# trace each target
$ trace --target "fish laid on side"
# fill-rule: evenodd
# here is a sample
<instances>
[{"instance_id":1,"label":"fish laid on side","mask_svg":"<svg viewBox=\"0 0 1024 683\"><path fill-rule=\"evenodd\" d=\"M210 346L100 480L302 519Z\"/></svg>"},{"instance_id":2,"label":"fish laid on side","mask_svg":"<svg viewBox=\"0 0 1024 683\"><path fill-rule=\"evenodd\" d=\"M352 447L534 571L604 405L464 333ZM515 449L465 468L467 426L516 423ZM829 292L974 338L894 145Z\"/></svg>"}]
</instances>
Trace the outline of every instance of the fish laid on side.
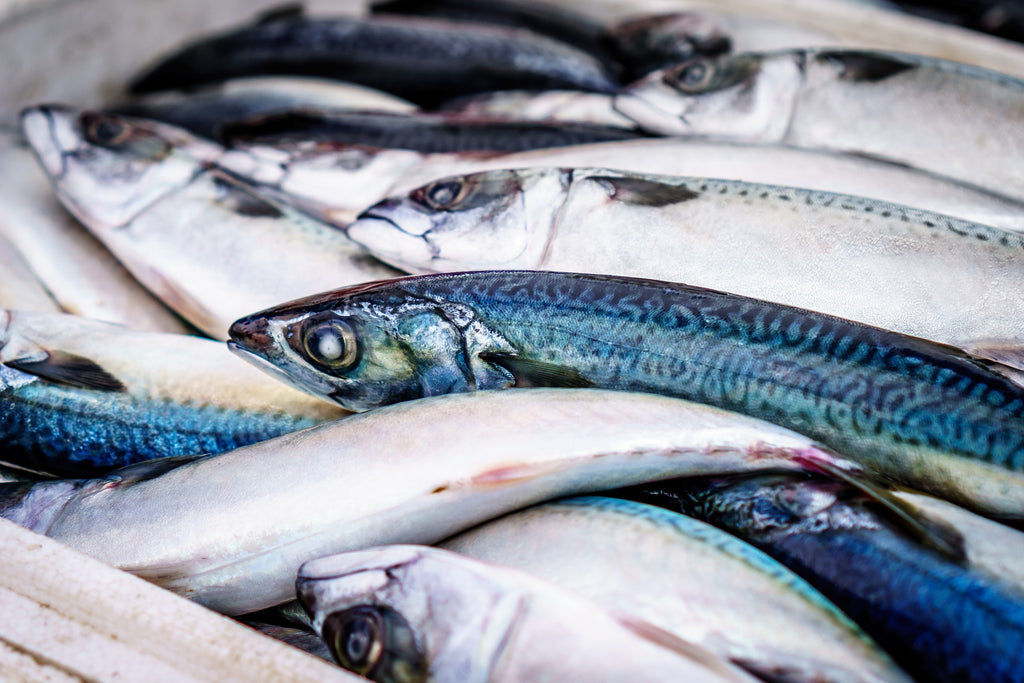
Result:
<instances>
[{"instance_id":1,"label":"fish laid on side","mask_svg":"<svg viewBox=\"0 0 1024 683\"><path fill-rule=\"evenodd\" d=\"M130 326L136 329L158 332L187 333L190 328L135 280L110 252L61 207L30 149L16 142L5 145L0 143L0 232L22 255L64 312Z\"/></svg>"},{"instance_id":2,"label":"fish laid on side","mask_svg":"<svg viewBox=\"0 0 1024 683\"><path fill-rule=\"evenodd\" d=\"M507 268L524 268L612 274L681 282L808 309L944 343L962 345L978 339L1024 340L1024 235L880 201L795 188L708 179L644 175L597 169L544 168L489 172L439 179L414 191L373 205L345 232L379 258L411 273Z\"/></svg>"},{"instance_id":3,"label":"fish laid on side","mask_svg":"<svg viewBox=\"0 0 1024 683\"><path fill-rule=\"evenodd\" d=\"M1024 81L995 72L942 60L890 52L826 49L743 54L696 60L656 72L629 87L616 100L616 109L648 130L667 135L699 135L746 141L775 142L875 156L945 176L1018 200L1024 199L1024 130L1018 125L1024 102Z\"/></svg>"},{"instance_id":4,"label":"fish laid on side","mask_svg":"<svg viewBox=\"0 0 1024 683\"><path fill-rule=\"evenodd\" d=\"M852 467L798 434L749 418L674 399L620 392L540 390L475 393L404 403L210 457L180 463L143 463L100 479L4 485L0 515L224 613L241 614L273 606L294 596L294 576L302 562L328 554L390 543L434 543L487 520L548 499L673 477L783 469Z\"/></svg>"},{"instance_id":5,"label":"fish laid on side","mask_svg":"<svg viewBox=\"0 0 1024 683\"><path fill-rule=\"evenodd\" d=\"M328 556L303 564L297 579L298 594L336 660L345 668L380 683L393 681L471 683L555 680L746 682L761 681L707 651L635 618L614 614L573 593L519 571L485 563L432 547L396 545Z\"/></svg>"},{"instance_id":6,"label":"fish laid on side","mask_svg":"<svg viewBox=\"0 0 1024 683\"><path fill-rule=\"evenodd\" d=\"M130 89L136 93L193 86L242 76L280 74L327 76L377 88L428 108L459 95L511 88L560 88L613 92L619 84L595 58L566 44L528 32L473 23L402 17L342 18L318 18L280 14L255 24L203 39L170 56L136 79Z\"/></svg>"},{"instance_id":7,"label":"fish laid on side","mask_svg":"<svg viewBox=\"0 0 1024 683\"><path fill-rule=\"evenodd\" d=\"M973 571L925 549L896 530L878 512L841 484L765 475L737 483L691 488L680 497L684 511L724 528L758 546L806 578L873 636L915 679L932 681L992 683L1020 681L1024 675L1024 594L983 573Z\"/></svg>"},{"instance_id":8,"label":"fish laid on side","mask_svg":"<svg viewBox=\"0 0 1024 683\"><path fill-rule=\"evenodd\" d=\"M184 128L197 135L215 140L219 139L219 128L227 123L243 119L301 109L327 110L336 109L375 111L410 112L417 108L411 103L378 90L354 84L331 80L293 76L289 77L256 77L235 79L215 86L187 92L162 93L136 99L115 108L113 112L122 115L156 120Z\"/></svg>"},{"instance_id":9,"label":"fish laid on side","mask_svg":"<svg viewBox=\"0 0 1024 683\"><path fill-rule=\"evenodd\" d=\"M874 198L1003 228L1024 230L1024 203L1012 202L927 174L914 172L900 166L854 156L774 145L756 145L667 138L577 145L511 154L444 153L421 154L402 149L373 149L362 146L304 143L245 144L226 151L217 164L277 199L330 224L345 228L364 210L389 196L398 197L445 177L490 171L544 167L573 168L615 168L620 172L729 179ZM422 273L434 269L410 256L404 266ZM438 258L452 260L445 245L440 243ZM477 263L470 252L464 254L466 269ZM374 246L385 243L385 236L368 238ZM488 222L477 226L480 231L497 229ZM471 245L459 243L460 253Z\"/></svg>"},{"instance_id":10,"label":"fish laid on side","mask_svg":"<svg viewBox=\"0 0 1024 683\"><path fill-rule=\"evenodd\" d=\"M579 593L614 612L630 614L751 670L789 681L888 682L906 679L882 650L819 593L771 558L725 532L677 513L632 501L582 496L550 503L502 517L443 542L441 547L491 563L515 568Z\"/></svg>"},{"instance_id":11,"label":"fish laid on side","mask_svg":"<svg viewBox=\"0 0 1024 683\"><path fill-rule=\"evenodd\" d=\"M116 325L66 315L0 310L0 440L4 444L0 458L14 464L63 476L95 476L131 463L157 458L226 451L345 416L339 407L290 388L233 357L219 342L189 336L136 331Z\"/></svg>"},{"instance_id":12,"label":"fish laid on side","mask_svg":"<svg viewBox=\"0 0 1024 683\"><path fill-rule=\"evenodd\" d=\"M1024 388L956 348L796 308L681 284L597 275L520 271L486 271L412 277L357 286L300 299L241 319L231 327L232 347L310 391L357 411L429 395L520 386L587 386L673 395L758 417L804 433L886 477L992 515L1024 519Z\"/></svg>"},{"instance_id":13,"label":"fish laid on side","mask_svg":"<svg viewBox=\"0 0 1024 683\"><path fill-rule=\"evenodd\" d=\"M370 258L341 232L284 207L276 206L210 164L224 151L220 147L163 124L53 106L39 106L23 112L22 125L64 205L92 231L146 287L185 318L212 337L223 339L232 320L256 308L339 285L395 276L396 272Z\"/></svg>"}]
</instances>

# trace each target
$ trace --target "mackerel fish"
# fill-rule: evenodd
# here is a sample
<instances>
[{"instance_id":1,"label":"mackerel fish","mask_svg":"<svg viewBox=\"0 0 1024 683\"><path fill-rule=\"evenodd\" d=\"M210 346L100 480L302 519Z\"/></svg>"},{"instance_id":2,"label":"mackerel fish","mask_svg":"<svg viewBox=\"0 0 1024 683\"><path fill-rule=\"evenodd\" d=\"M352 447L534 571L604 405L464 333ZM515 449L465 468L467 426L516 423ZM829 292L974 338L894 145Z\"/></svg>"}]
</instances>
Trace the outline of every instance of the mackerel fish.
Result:
<instances>
[{"instance_id":1,"label":"mackerel fish","mask_svg":"<svg viewBox=\"0 0 1024 683\"><path fill-rule=\"evenodd\" d=\"M802 432L885 477L995 516L1024 519L1024 387L956 348L796 308L681 284L609 276L529 271L485 271L412 277L351 287L308 297L242 318L231 327L231 347L273 372L288 376L295 384L355 411L436 394L527 386L585 386L673 395L757 417Z\"/></svg>"},{"instance_id":2,"label":"mackerel fish","mask_svg":"<svg viewBox=\"0 0 1024 683\"><path fill-rule=\"evenodd\" d=\"M300 570L296 585L300 598L340 666L375 681L487 683L560 680L649 681L683 680L698 683L753 683L760 680L705 651L637 619L610 613L588 600L521 571L495 566L436 548L396 545L333 555L308 562Z\"/></svg>"},{"instance_id":3,"label":"mackerel fish","mask_svg":"<svg viewBox=\"0 0 1024 683\"><path fill-rule=\"evenodd\" d=\"M601 497L579 497L548 503L502 517L445 541L439 546L487 562L515 568L581 594L614 612L630 614L749 669L788 681L883 682L909 680L867 636L823 596L776 561L729 534L697 520L652 505Z\"/></svg>"},{"instance_id":4,"label":"mackerel fish","mask_svg":"<svg viewBox=\"0 0 1024 683\"><path fill-rule=\"evenodd\" d=\"M1024 199L1024 132L1018 124L1024 104L1024 81L992 71L948 61L890 52L835 49L805 49L733 55L696 60L657 71L627 88L616 99L616 109L649 131L670 135L694 135L746 141L773 142L869 155L919 168L1019 200Z\"/></svg>"},{"instance_id":5,"label":"mackerel fish","mask_svg":"<svg viewBox=\"0 0 1024 683\"><path fill-rule=\"evenodd\" d=\"M681 282L804 308L945 343L963 345L987 338L1024 342L1024 235L875 200L795 188L710 179L644 175L599 169L540 168L497 171L441 179L369 208L346 232L377 257L411 273L524 268L613 274Z\"/></svg>"},{"instance_id":6,"label":"mackerel fish","mask_svg":"<svg viewBox=\"0 0 1024 683\"><path fill-rule=\"evenodd\" d=\"M852 472L858 469L801 436L767 423L677 399L621 392L540 390L488 392L438 397L391 406L210 457L142 463L97 479L11 484L0 490L0 515L103 561L227 614L245 614L293 599L295 574L304 561L334 553L392 543L434 543L491 518L552 498L682 476L839 467Z\"/></svg>"}]
</instances>

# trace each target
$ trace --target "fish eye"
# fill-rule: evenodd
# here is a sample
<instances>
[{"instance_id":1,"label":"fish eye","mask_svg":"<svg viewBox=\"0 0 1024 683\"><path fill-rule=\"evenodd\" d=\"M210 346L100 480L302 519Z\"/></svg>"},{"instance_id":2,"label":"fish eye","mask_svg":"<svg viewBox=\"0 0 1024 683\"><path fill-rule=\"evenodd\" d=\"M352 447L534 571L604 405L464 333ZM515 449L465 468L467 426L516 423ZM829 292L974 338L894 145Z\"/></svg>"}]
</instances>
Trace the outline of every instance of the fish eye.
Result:
<instances>
[{"instance_id":1,"label":"fish eye","mask_svg":"<svg viewBox=\"0 0 1024 683\"><path fill-rule=\"evenodd\" d=\"M454 209L467 197L470 184L460 179L443 179L430 184L415 192L413 196L414 200L430 209L442 211Z\"/></svg>"},{"instance_id":2,"label":"fish eye","mask_svg":"<svg viewBox=\"0 0 1024 683\"><path fill-rule=\"evenodd\" d=\"M369 676L379 664L384 653L384 644L386 624L378 609L372 606L365 605L329 614L322 625L322 636L335 658L341 666L360 675Z\"/></svg>"},{"instance_id":3,"label":"fish eye","mask_svg":"<svg viewBox=\"0 0 1024 683\"><path fill-rule=\"evenodd\" d=\"M81 119L85 137L92 143L101 146L115 146L120 144L130 137L131 131L129 126L111 117L95 113L87 112L82 114Z\"/></svg>"},{"instance_id":4,"label":"fish eye","mask_svg":"<svg viewBox=\"0 0 1024 683\"><path fill-rule=\"evenodd\" d=\"M713 64L704 60L696 60L687 63L665 76L669 84L686 92L698 92L707 88L714 78L716 70Z\"/></svg>"},{"instance_id":5,"label":"fish eye","mask_svg":"<svg viewBox=\"0 0 1024 683\"><path fill-rule=\"evenodd\" d=\"M330 370L343 370L354 365L358 355L358 346L355 331L348 323L340 319L331 319L313 323L302 331L302 346L307 357L315 364Z\"/></svg>"}]
</instances>

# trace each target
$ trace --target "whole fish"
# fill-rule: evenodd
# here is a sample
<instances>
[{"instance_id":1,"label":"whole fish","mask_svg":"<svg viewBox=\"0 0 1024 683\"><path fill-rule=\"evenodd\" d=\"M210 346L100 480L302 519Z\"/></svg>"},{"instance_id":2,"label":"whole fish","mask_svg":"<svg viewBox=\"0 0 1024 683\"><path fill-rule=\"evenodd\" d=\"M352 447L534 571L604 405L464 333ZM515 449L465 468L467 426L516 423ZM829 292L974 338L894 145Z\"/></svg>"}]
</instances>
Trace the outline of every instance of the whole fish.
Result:
<instances>
[{"instance_id":1,"label":"whole fish","mask_svg":"<svg viewBox=\"0 0 1024 683\"><path fill-rule=\"evenodd\" d=\"M735 55L695 60L656 72L627 88L616 100L616 109L646 129L660 134L711 136L734 140L781 143L869 155L943 175L1017 200L1024 199L1024 132L1017 124L1024 102L1024 80L949 61L889 52L827 49L811 49Z\"/></svg>"},{"instance_id":2,"label":"whole fish","mask_svg":"<svg viewBox=\"0 0 1024 683\"><path fill-rule=\"evenodd\" d=\"M298 594L339 665L374 681L426 681L471 683L562 680L738 682L759 680L715 657L712 653L634 618L613 614L573 593L516 570L495 566L439 549L420 546L396 545L327 556L303 564L297 579Z\"/></svg>"},{"instance_id":3,"label":"whole fish","mask_svg":"<svg viewBox=\"0 0 1024 683\"><path fill-rule=\"evenodd\" d=\"M218 165L273 197L321 220L345 228L363 211L386 197L404 195L443 177L490 171L544 167L607 167L624 172L733 179L868 197L929 210L997 227L1024 231L1024 206L926 174L912 172L902 167L853 156L773 145L756 145L675 139L661 139L600 143L509 154L452 153L418 154L407 150L373 149L358 145L319 144L306 142L239 145L219 157ZM410 255L400 266L418 273L435 269ZM457 245L467 269L475 266L465 240ZM367 236L368 243L388 251L387 236ZM476 230L503 232L491 223L476 225ZM452 259L447 244L441 243L438 256Z\"/></svg>"},{"instance_id":4,"label":"whole fish","mask_svg":"<svg viewBox=\"0 0 1024 683\"><path fill-rule=\"evenodd\" d=\"M213 337L223 339L232 320L257 308L331 287L395 275L395 271L366 257L364 251L339 231L267 201L245 185L211 165L224 149L164 124L54 106L39 106L23 112L22 125L64 205L90 229L146 287L191 323Z\"/></svg>"},{"instance_id":5,"label":"whole fish","mask_svg":"<svg viewBox=\"0 0 1024 683\"><path fill-rule=\"evenodd\" d=\"M359 85L323 79L294 77L258 77L234 79L218 85L192 92L161 93L139 98L113 109L114 114L157 120L184 128L197 135L219 141L220 129L225 123L299 109L327 110L334 109L410 112L417 108L410 103L386 93Z\"/></svg>"},{"instance_id":6,"label":"whole fish","mask_svg":"<svg viewBox=\"0 0 1024 683\"><path fill-rule=\"evenodd\" d=\"M562 88L611 92L618 88L616 81L595 58L570 46L526 31L500 28L476 23L395 17L349 18L316 18L297 15L278 15L250 26L202 39L178 51L137 78L130 86L135 93L197 85L242 76L276 74L328 76L384 90L427 108L459 95L512 88Z\"/></svg>"},{"instance_id":7,"label":"whole fish","mask_svg":"<svg viewBox=\"0 0 1024 683\"><path fill-rule=\"evenodd\" d=\"M192 329L141 286L100 242L62 208L31 150L19 142L0 143L0 175L4 180L0 185L0 233L18 250L64 312L126 325L137 329L157 332L186 333Z\"/></svg>"},{"instance_id":8,"label":"whole fish","mask_svg":"<svg viewBox=\"0 0 1024 683\"><path fill-rule=\"evenodd\" d=\"M128 571L224 613L241 614L273 606L293 598L295 573L303 561L332 553L398 542L434 543L496 516L548 499L677 476L850 466L806 438L763 422L675 399L619 392L538 390L439 397L388 407L218 455L184 462L143 463L99 479L13 484L2 489L0 514L118 568Z\"/></svg>"},{"instance_id":9,"label":"whole fish","mask_svg":"<svg viewBox=\"0 0 1024 683\"><path fill-rule=\"evenodd\" d=\"M375 256L408 272L437 272L505 268L523 268L601 273L676 281L804 308L957 346L981 339L1024 340L1024 235L874 200L801 189L732 181L636 174L600 169L545 168L497 171L441 179L371 207L345 232Z\"/></svg>"},{"instance_id":10,"label":"whole fish","mask_svg":"<svg viewBox=\"0 0 1024 683\"><path fill-rule=\"evenodd\" d=\"M636 502L597 497L580 497L549 503L502 517L443 542L440 547L491 563L515 568L576 592L617 613L630 614L746 668L790 681L889 681L906 680L887 655L820 594L777 562L728 534L683 515Z\"/></svg>"},{"instance_id":11,"label":"whole fish","mask_svg":"<svg viewBox=\"0 0 1024 683\"><path fill-rule=\"evenodd\" d=\"M286 375L297 385L355 411L436 394L525 386L585 386L673 395L758 417L804 433L889 478L996 516L1024 519L1024 388L956 348L804 310L682 284L598 275L519 271L486 271L413 277L356 286L301 299L240 319L231 328L232 347L263 366Z\"/></svg>"},{"instance_id":12,"label":"whole fish","mask_svg":"<svg viewBox=\"0 0 1024 683\"><path fill-rule=\"evenodd\" d=\"M320 142L342 145L365 145L370 147L408 149L428 153L471 151L508 152L610 141L641 139L648 136L628 129L577 123L541 122L524 122L513 120L480 119L440 114L401 114L382 112L336 112L316 113L299 111L235 122L223 128L223 138L231 147L241 143L255 143L266 144Z\"/></svg>"},{"instance_id":13,"label":"whole fish","mask_svg":"<svg viewBox=\"0 0 1024 683\"><path fill-rule=\"evenodd\" d=\"M64 476L95 476L131 463L162 457L223 452L347 415L336 406L287 387L235 358L218 342L181 335L134 331L124 327L67 315L1 310L0 315L0 442L4 443L0 458L17 465Z\"/></svg>"},{"instance_id":14,"label":"whole fish","mask_svg":"<svg viewBox=\"0 0 1024 683\"><path fill-rule=\"evenodd\" d=\"M927 551L895 529L877 511L840 484L765 475L737 483L687 488L679 497L684 511L724 528L770 553L818 588L887 649L897 662L918 680L985 683L1020 681L1024 673L1024 653L1019 646L1024 638L1024 595L996 580Z\"/></svg>"}]
</instances>

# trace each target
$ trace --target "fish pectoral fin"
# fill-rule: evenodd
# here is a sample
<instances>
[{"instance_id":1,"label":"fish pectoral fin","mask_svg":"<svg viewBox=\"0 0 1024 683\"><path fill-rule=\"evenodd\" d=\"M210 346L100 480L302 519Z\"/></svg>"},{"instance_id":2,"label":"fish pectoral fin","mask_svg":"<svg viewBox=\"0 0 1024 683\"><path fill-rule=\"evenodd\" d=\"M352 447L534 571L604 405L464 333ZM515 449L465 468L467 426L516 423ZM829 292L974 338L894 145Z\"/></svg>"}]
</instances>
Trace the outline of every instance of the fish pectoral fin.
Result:
<instances>
[{"instance_id":1,"label":"fish pectoral fin","mask_svg":"<svg viewBox=\"0 0 1024 683\"><path fill-rule=\"evenodd\" d=\"M519 357L513 354L497 352L485 352L480 354L480 358L485 361L501 368L512 374L515 379L515 387L589 388L595 385L576 370L553 364Z\"/></svg>"},{"instance_id":2,"label":"fish pectoral fin","mask_svg":"<svg viewBox=\"0 0 1024 683\"><path fill-rule=\"evenodd\" d=\"M1024 386L1024 345L1014 341L1006 342L987 340L964 345L963 349L988 369L1009 379L1019 385Z\"/></svg>"},{"instance_id":3,"label":"fish pectoral fin","mask_svg":"<svg viewBox=\"0 0 1024 683\"><path fill-rule=\"evenodd\" d=\"M823 459L813 458L806 463L812 468L816 469L857 489L870 501L881 507L902 530L923 546L940 554L951 561L965 566L968 560L963 536L952 526L942 521L929 517L922 511L908 502L896 497L889 491L868 478L867 473L852 472Z\"/></svg>"},{"instance_id":4,"label":"fish pectoral fin","mask_svg":"<svg viewBox=\"0 0 1024 683\"><path fill-rule=\"evenodd\" d=\"M88 358L61 351L47 351L44 359L15 359L3 362L7 366L52 382L88 389L107 391L124 391L125 387L118 379Z\"/></svg>"},{"instance_id":5,"label":"fish pectoral fin","mask_svg":"<svg viewBox=\"0 0 1024 683\"><path fill-rule=\"evenodd\" d=\"M117 486L125 485L153 479L170 471L200 458L206 457L204 453L200 455L180 455L157 458L128 465L115 470L105 476L105 479L116 481Z\"/></svg>"}]
</instances>

